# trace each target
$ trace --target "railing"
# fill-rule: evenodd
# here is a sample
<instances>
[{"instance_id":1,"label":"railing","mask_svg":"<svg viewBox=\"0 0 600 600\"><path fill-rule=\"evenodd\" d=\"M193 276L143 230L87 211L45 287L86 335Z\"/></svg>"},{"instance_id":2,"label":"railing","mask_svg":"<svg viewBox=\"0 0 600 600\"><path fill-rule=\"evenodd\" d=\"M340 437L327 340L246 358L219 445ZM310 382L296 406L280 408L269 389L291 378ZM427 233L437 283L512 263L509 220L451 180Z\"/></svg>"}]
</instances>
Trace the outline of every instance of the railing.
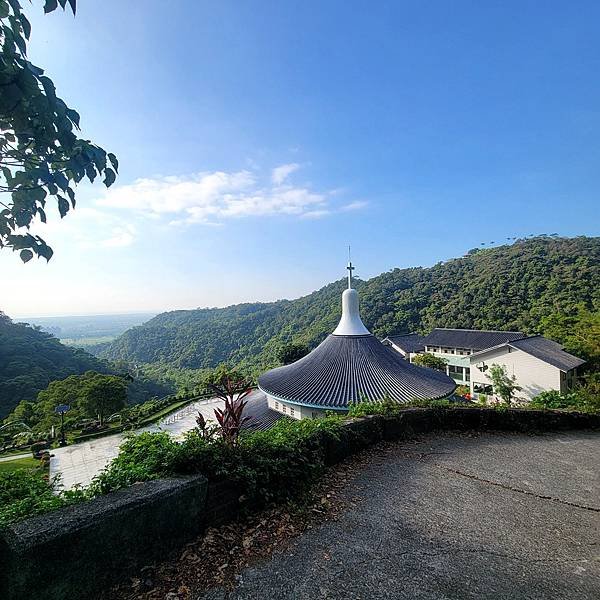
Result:
<instances>
[{"instance_id":1,"label":"railing","mask_svg":"<svg viewBox=\"0 0 600 600\"><path fill-rule=\"evenodd\" d=\"M168 415L161 421L161 425L167 425L179 421L184 418L197 411L197 402L194 402L187 405L181 409L175 412Z\"/></svg>"}]
</instances>

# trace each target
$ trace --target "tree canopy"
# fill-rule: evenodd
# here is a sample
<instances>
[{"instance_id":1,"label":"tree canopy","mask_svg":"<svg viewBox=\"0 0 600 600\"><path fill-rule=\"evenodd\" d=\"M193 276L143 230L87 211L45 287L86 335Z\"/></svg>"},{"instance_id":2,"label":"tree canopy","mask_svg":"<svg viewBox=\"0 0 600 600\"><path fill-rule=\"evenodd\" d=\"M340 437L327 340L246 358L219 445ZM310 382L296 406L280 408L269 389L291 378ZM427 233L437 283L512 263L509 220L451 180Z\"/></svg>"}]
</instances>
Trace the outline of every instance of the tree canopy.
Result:
<instances>
[{"instance_id":1,"label":"tree canopy","mask_svg":"<svg viewBox=\"0 0 600 600\"><path fill-rule=\"evenodd\" d=\"M419 366L427 367L445 372L446 366L448 362L446 359L434 355L429 353L420 353L415 356L412 360L413 363Z\"/></svg>"},{"instance_id":2,"label":"tree canopy","mask_svg":"<svg viewBox=\"0 0 600 600\"><path fill-rule=\"evenodd\" d=\"M37 218L45 224L47 218L48 200L52 198L56 203L61 218L76 207L75 187L84 177L91 182L102 177L107 188L115 181L118 165L117 157L91 142L81 138L76 133L80 128L80 115L58 96L54 84L41 68L31 63L27 57L27 43L31 34L31 26L18 0L0 0L0 247L20 251L20 258L26 263L35 255L50 260L53 251L40 236L29 233L29 228ZM75 14L75 0L45 0L44 11L48 13L68 4Z\"/></svg>"},{"instance_id":3,"label":"tree canopy","mask_svg":"<svg viewBox=\"0 0 600 600\"><path fill-rule=\"evenodd\" d=\"M287 365L297 361L307 355L310 351L309 347L305 344L295 343L284 344L279 350L277 356L283 365Z\"/></svg>"},{"instance_id":4,"label":"tree canopy","mask_svg":"<svg viewBox=\"0 0 600 600\"><path fill-rule=\"evenodd\" d=\"M89 371L81 375L72 375L60 380L53 381L43 390L39 392L36 402L22 401L10 415L10 420L23 422L38 432L46 432L59 424L60 419L55 410L58 405L67 404L70 408L66 415L68 423L74 423L85 418L94 419L98 418L101 424L106 417L122 409L126 405L128 382L122 377Z\"/></svg>"}]
</instances>

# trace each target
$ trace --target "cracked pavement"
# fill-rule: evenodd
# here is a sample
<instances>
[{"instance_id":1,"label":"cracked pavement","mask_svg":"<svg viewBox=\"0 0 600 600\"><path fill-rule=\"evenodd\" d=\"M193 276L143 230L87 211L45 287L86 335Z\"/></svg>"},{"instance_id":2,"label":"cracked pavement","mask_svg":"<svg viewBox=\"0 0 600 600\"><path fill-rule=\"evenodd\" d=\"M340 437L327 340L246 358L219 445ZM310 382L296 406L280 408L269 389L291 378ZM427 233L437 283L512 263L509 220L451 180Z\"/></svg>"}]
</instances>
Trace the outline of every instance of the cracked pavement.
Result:
<instances>
[{"instance_id":1,"label":"cracked pavement","mask_svg":"<svg viewBox=\"0 0 600 600\"><path fill-rule=\"evenodd\" d=\"M359 471L343 492L348 507L341 517L308 532L267 561L242 572L236 590L215 589L197 597L209 600L262 599L430 599L434 600L498 598L575 600L600 598L600 433L580 432L538 436L499 434L429 436L415 442L404 442L384 449L364 468Z\"/></svg>"}]
</instances>

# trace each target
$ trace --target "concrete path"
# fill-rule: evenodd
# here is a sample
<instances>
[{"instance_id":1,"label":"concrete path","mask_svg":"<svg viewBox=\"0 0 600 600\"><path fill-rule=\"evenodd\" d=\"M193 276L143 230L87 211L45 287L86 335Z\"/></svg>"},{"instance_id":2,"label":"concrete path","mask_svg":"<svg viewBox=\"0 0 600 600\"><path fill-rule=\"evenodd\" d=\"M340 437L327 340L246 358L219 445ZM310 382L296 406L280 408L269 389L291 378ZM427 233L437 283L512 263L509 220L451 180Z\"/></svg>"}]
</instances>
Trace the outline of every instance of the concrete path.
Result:
<instances>
[{"instance_id":1,"label":"concrete path","mask_svg":"<svg viewBox=\"0 0 600 600\"><path fill-rule=\"evenodd\" d=\"M120 433L57 449L51 450L50 469L50 477L60 476L59 484L62 489L70 489L77 485L85 486L118 455L119 448L126 437L127 433ZM136 430L137 433L145 431L166 431L176 438L182 438L185 433L196 427L196 416L200 411L208 421L214 421L214 409L222 405L222 400L214 398L195 402L164 418L160 423ZM248 402L266 402L266 398L262 392L255 390L248 397Z\"/></svg>"},{"instance_id":2,"label":"concrete path","mask_svg":"<svg viewBox=\"0 0 600 600\"><path fill-rule=\"evenodd\" d=\"M323 598L357 600L387 599L402 600L496 599L525 600L591 600L600 598L600 433L574 433L540 436L519 436L485 434L479 437L447 436L395 447L381 454L350 483L344 492L350 507L338 521L328 522L297 539L291 547L260 566L242 572L240 586L232 593L217 589L199 597L207 599L310 600Z\"/></svg>"},{"instance_id":3,"label":"concrete path","mask_svg":"<svg viewBox=\"0 0 600 600\"><path fill-rule=\"evenodd\" d=\"M26 452L28 453L19 454L9 455L2 457L0 457L0 462L7 462L19 459L27 458L31 458L32 457L32 453L30 452Z\"/></svg>"}]
</instances>

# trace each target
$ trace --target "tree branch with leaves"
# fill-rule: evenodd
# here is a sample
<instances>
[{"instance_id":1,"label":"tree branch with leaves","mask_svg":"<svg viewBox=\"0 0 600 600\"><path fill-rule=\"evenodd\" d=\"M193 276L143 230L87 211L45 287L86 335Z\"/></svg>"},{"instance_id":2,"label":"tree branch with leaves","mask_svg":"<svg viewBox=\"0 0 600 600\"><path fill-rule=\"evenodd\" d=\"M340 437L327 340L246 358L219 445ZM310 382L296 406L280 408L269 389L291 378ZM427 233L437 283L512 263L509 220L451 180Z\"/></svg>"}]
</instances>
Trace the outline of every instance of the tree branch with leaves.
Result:
<instances>
[{"instance_id":1,"label":"tree branch with leaves","mask_svg":"<svg viewBox=\"0 0 600 600\"><path fill-rule=\"evenodd\" d=\"M91 182L100 177L107 188L115 181L118 170L117 158L91 142L79 137L76 132L80 130L80 115L57 96L54 84L41 68L34 65L27 59L27 46L31 33L31 26L18 0L0 0L0 249L7 248L20 252L21 259L26 263L35 255L50 260L54 252L40 236L32 234L28 231L37 218L46 224L49 199L55 200L61 219L76 206L76 187L84 178ZM45 0L44 13L50 13L60 6L64 11L68 4L74 15L76 11L76 0Z\"/></svg>"}]
</instances>

